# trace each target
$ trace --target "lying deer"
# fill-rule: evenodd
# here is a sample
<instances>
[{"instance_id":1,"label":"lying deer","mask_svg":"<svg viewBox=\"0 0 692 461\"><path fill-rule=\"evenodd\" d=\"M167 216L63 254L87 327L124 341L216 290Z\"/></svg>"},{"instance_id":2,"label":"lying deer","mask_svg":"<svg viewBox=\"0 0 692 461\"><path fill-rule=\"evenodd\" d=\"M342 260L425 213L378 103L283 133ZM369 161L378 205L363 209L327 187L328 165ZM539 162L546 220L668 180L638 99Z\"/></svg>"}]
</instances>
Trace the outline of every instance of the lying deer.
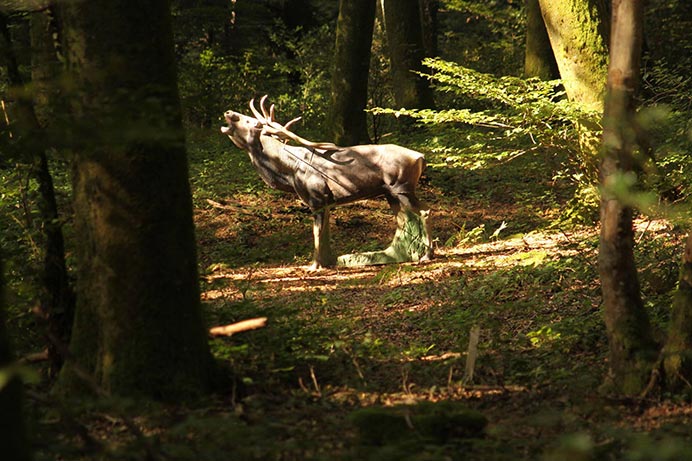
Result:
<instances>
[{"instance_id":1,"label":"lying deer","mask_svg":"<svg viewBox=\"0 0 692 461\"><path fill-rule=\"evenodd\" d=\"M420 220L415 232L418 240L422 240L423 251L411 251L398 244L398 253L396 261L428 259L433 255L424 221L420 216L425 209L415 194L415 188L425 167L424 157L421 153L395 145L361 145L343 148L329 142L311 142L288 130L301 116L282 125L275 120L274 104L267 112L265 107L266 95L260 99L261 114L255 107L254 99L249 102L254 118L228 110L224 115L227 125L221 128L221 132L227 135L236 146L248 153L252 163L266 184L275 189L295 193L312 211L314 218L313 230L315 247L313 269L337 265L337 259L330 249L329 214L332 206L383 196L397 216L399 225L395 239L407 229L405 222L417 216ZM368 258L359 260L367 264ZM385 262L395 262L389 257ZM288 145L291 141L298 145Z\"/></svg>"}]
</instances>

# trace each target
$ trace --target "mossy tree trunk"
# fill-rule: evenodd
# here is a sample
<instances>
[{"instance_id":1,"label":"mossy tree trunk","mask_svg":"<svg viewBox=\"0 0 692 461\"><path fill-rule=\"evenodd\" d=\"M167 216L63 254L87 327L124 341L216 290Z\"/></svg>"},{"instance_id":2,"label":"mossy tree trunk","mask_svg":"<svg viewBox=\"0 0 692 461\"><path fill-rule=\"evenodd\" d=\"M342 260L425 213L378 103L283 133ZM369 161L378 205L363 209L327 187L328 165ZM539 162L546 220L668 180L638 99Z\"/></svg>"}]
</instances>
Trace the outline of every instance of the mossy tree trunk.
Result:
<instances>
[{"instance_id":1,"label":"mossy tree trunk","mask_svg":"<svg viewBox=\"0 0 692 461\"><path fill-rule=\"evenodd\" d=\"M333 142L338 145L348 146L358 144L370 143L365 110L367 103L369 70L376 0L340 0L336 33L335 60L331 83L331 106L329 116Z\"/></svg>"},{"instance_id":2,"label":"mossy tree trunk","mask_svg":"<svg viewBox=\"0 0 692 461\"><path fill-rule=\"evenodd\" d=\"M538 0L552 48L568 98L586 107L600 112L603 108L604 95L607 76L608 57L607 42L607 9L603 0Z\"/></svg>"},{"instance_id":3,"label":"mossy tree trunk","mask_svg":"<svg viewBox=\"0 0 692 461\"><path fill-rule=\"evenodd\" d=\"M642 0L613 0L613 25L607 91L604 116L603 155L601 166L601 183L602 187L599 268L602 287L605 320L609 343L609 383L617 392L627 395L636 395L644 389L657 354L657 347L652 337L649 321L641 297L633 251L634 244L632 218L633 210L611 192L616 182L634 171L633 149L636 141L633 126L635 109L634 98L638 86L642 31Z\"/></svg>"},{"instance_id":4,"label":"mossy tree trunk","mask_svg":"<svg viewBox=\"0 0 692 461\"><path fill-rule=\"evenodd\" d=\"M540 8L562 82L568 99L588 111L592 111L599 116L603 112L608 66L608 51L607 46L608 14L605 0L539 0ZM579 149L576 155L587 187L597 184L599 165L598 156L601 126L593 117L587 116L577 121L576 125L579 135Z\"/></svg>"},{"instance_id":5,"label":"mossy tree trunk","mask_svg":"<svg viewBox=\"0 0 692 461\"><path fill-rule=\"evenodd\" d=\"M21 381L15 376L3 386L0 386L0 445L3 459L15 461L27 461L31 458L22 415L22 392ZM7 367L12 364L12 357L5 322L4 271L1 253L0 256L0 374L13 372Z\"/></svg>"},{"instance_id":6,"label":"mossy tree trunk","mask_svg":"<svg viewBox=\"0 0 692 461\"><path fill-rule=\"evenodd\" d=\"M552 80L559 77L559 71L553 52L540 8L539 0L526 0L526 6L527 24L524 69L524 75L528 77L537 77L543 80Z\"/></svg>"},{"instance_id":7,"label":"mossy tree trunk","mask_svg":"<svg viewBox=\"0 0 692 461\"><path fill-rule=\"evenodd\" d=\"M73 186L78 265L77 306L70 347L71 355L59 378L58 391L75 394L84 388L75 367L90 374L102 389L117 395L173 399L206 391L212 363L201 314L190 186L176 77L168 1L154 0L133 5L126 0L93 0L65 3L62 12L70 78L75 92L70 99L75 116Z\"/></svg>"},{"instance_id":8,"label":"mossy tree trunk","mask_svg":"<svg viewBox=\"0 0 692 461\"><path fill-rule=\"evenodd\" d=\"M387 44L390 60L390 69L395 101L396 106L408 109L429 108L433 107L433 95L427 80L416 73L423 70L422 61L425 56L425 49L423 41L421 14L419 0L382 0L382 5Z\"/></svg>"}]
</instances>

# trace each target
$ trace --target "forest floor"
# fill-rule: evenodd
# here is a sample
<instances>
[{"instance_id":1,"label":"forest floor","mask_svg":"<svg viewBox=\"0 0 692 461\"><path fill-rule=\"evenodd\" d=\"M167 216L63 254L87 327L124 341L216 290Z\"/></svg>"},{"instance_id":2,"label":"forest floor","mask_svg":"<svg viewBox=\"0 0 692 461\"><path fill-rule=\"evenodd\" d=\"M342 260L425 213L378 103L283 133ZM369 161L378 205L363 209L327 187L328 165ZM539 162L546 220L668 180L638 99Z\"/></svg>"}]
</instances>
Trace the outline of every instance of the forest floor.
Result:
<instances>
[{"instance_id":1,"label":"forest floor","mask_svg":"<svg viewBox=\"0 0 692 461\"><path fill-rule=\"evenodd\" d=\"M437 246L434 260L419 263L310 271L311 217L297 199L269 191L254 175L242 153L223 147L215 157L212 150L192 151L192 172L204 307L210 327L257 317L268 317L267 327L211 340L213 355L232 372L233 380L211 398L187 405L147 404L117 400L95 403L75 402L73 407L48 412L36 401L33 431L39 440L35 459L311 460L482 460L691 459L692 405L670 396L648 395L640 399L617 399L599 391L607 372L607 345L597 273L598 229L594 226L562 226L556 218L568 205L569 190L553 178L562 163L552 154L529 155L472 169L432 163L421 187L421 197L431 206L430 227ZM663 331L675 282L682 235L666 221L637 221L637 248L646 303L657 331ZM338 253L384 248L394 234L394 219L384 202L375 200L335 209L332 238ZM469 342L473 330L480 332L476 348Z\"/></svg>"}]
</instances>

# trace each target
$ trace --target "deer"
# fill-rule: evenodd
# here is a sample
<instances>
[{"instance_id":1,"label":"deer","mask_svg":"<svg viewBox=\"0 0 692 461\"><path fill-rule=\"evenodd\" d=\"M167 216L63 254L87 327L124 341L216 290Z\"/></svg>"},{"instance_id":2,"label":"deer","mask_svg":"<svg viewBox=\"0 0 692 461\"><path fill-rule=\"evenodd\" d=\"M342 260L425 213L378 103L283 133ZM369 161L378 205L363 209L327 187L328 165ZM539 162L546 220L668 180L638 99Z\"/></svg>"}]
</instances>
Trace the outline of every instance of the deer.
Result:
<instances>
[{"instance_id":1,"label":"deer","mask_svg":"<svg viewBox=\"0 0 692 461\"><path fill-rule=\"evenodd\" d=\"M398 224L395 242L406 229L405 222L427 216L428 208L416 197L416 186L426 166L424 155L416 151L393 144L375 144L341 147L329 142L314 142L303 138L288 129L303 117L295 118L283 125L276 121L274 104L267 111L265 103L268 96L264 94L257 110L254 98L248 103L253 117L229 110L223 114L227 126L221 127L221 133L229 137L234 145L248 154L251 162L263 181L271 188L295 194L310 209L313 216L314 248L312 270L331 267L345 262L332 253L330 241L330 211L332 207L372 198L384 197L397 218ZM398 245L396 259L388 256L384 262L422 261L432 258L432 248L424 219L418 223L416 233L423 244L422 251L401 250L402 245ZM360 258L361 264L368 264L369 258Z\"/></svg>"}]
</instances>

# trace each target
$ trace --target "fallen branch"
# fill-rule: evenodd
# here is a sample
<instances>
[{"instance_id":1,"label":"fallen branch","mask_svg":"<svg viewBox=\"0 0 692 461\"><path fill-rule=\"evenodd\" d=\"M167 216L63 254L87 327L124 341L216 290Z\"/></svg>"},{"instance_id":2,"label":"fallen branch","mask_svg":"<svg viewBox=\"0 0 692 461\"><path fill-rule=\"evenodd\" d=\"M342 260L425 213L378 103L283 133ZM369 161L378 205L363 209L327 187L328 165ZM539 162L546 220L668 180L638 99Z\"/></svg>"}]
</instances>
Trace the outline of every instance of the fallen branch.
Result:
<instances>
[{"instance_id":1,"label":"fallen branch","mask_svg":"<svg viewBox=\"0 0 692 461\"><path fill-rule=\"evenodd\" d=\"M236 333L257 329L266 326L267 318L265 317L260 317L242 321L227 325L214 327L209 330L210 336L230 336Z\"/></svg>"},{"instance_id":2,"label":"fallen branch","mask_svg":"<svg viewBox=\"0 0 692 461\"><path fill-rule=\"evenodd\" d=\"M210 199L206 199L206 202L213 207L216 208L224 210L230 210L235 211L240 207L234 206L226 205Z\"/></svg>"},{"instance_id":3,"label":"fallen branch","mask_svg":"<svg viewBox=\"0 0 692 461\"><path fill-rule=\"evenodd\" d=\"M33 363L45 361L49 360L49 353L47 348L42 351L36 352L25 355L17 361L22 364L27 363Z\"/></svg>"}]
</instances>

